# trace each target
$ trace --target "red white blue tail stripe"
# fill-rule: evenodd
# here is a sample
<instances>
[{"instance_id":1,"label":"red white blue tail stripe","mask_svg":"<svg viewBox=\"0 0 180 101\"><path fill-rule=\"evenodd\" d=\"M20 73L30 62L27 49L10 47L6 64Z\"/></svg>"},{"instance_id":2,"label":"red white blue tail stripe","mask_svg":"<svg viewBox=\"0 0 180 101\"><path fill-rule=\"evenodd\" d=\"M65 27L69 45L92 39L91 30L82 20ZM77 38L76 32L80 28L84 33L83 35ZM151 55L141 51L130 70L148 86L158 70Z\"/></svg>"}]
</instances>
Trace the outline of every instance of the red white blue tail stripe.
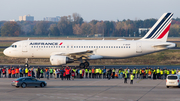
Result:
<instances>
[{"instance_id":1,"label":"red white blue tail stripe","mask_svg":"<svg viewBox=\"0 0 180 101\"><path fill-rule=\"evenodd\" d=\"M166 35L166 38L169 31L173 15L173 13L164 13L160 18L148 32L141 40L147 39L152 40L156 40L163 39ZM166 39L167 41L167 38Z\"/></svg>"}]
</instances>

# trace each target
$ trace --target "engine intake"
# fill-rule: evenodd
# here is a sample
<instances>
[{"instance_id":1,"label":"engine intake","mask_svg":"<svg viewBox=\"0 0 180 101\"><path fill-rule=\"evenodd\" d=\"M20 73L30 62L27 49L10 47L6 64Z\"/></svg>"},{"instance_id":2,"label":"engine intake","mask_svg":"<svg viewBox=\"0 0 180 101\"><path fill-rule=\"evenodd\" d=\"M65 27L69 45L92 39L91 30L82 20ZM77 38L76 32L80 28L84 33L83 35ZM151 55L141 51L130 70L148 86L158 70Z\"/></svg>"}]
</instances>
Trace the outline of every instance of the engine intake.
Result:
<instances>
[{"instance_id":1,"label":"engine intake","mask_svg":"<svg viewBox=\"0 0 180 101\"><path fill-rule=\"evenodd\" d=\"M52 55L50 58L50 61L52 65L64 65L65 64L74 62L74 60L69 58L65 56Z\"/></svg>"}]
</instances>

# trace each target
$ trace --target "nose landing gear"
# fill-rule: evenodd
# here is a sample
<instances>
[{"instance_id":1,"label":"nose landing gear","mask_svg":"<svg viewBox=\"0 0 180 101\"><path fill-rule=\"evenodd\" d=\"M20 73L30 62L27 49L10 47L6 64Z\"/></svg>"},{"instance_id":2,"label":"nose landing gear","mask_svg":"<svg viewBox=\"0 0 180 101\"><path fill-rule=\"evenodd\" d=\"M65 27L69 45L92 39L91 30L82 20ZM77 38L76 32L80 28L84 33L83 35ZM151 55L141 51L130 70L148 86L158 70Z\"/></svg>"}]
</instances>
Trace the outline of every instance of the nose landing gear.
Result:
<instances>
[{"instance_id":1,"label":"nose landing gear","mask_svg":"<svg viewBox=\"0 0 180 101\"><path fill-rule=\"evenodd\" d=\"M28 63L28 58L26 58L25 61L24 67L28 67L29 66Z\"/></svg>"}]
</instances>

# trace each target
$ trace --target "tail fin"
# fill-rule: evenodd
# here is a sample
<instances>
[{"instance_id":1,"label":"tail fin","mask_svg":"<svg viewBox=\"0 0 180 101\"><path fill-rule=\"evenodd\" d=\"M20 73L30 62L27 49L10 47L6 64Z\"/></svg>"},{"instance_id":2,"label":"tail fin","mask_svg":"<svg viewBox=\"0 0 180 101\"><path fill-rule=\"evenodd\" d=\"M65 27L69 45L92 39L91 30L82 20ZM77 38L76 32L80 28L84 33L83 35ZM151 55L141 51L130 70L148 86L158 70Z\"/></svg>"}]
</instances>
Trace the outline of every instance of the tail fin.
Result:
<instances>
[{"instance_id":1,"label":"tail fin","mask_svg":"<svg viewBox=\"0 0 180 101\"><path fill-rule=\"evenodd\" d=\"M173 13L164 13L159 19L147 33L144 37L139 40L143 40L156 41L159 41L166 42L167 40L168 35L172 19L173 15Z\"/></svg>"}]
</instances>

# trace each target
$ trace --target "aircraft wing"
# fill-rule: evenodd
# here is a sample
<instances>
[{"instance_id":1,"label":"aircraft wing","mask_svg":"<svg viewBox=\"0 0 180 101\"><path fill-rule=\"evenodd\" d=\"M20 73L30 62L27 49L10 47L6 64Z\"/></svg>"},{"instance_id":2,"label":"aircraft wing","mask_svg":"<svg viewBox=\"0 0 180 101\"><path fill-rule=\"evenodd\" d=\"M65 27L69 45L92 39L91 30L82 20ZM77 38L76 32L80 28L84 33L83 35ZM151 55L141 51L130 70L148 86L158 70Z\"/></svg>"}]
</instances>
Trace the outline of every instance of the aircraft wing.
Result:
<instances>
[{"instance_id":1,"label":"aircraft wing","mask_svg":"<svg viewBox=\"0 0 180 101\"><path fill-rule=\"evenodd\" d=\"M67 56L76 60L77 59L82 57L82 58L86 59L89 57L87 56L93 55L94 50L81 50L81 51L67 52L66 53L58 52L53 53L50 55L56 55Z\"/></svg>"}]
</instances>

